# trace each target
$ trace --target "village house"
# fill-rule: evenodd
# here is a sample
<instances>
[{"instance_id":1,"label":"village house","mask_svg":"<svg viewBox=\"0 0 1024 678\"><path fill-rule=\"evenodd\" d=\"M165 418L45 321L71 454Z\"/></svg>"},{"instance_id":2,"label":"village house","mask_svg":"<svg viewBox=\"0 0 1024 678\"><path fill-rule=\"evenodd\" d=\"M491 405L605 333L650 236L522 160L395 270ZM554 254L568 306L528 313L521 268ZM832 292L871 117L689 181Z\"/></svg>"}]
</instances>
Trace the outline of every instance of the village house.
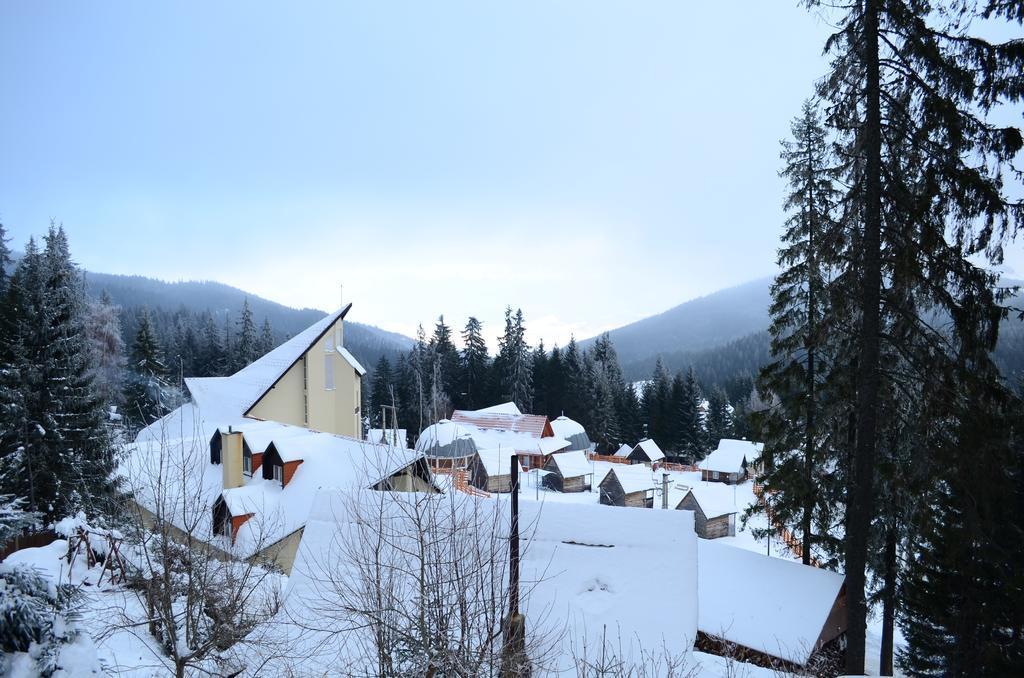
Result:
<instances>
[{"instance_id":1,"label":"village house","mask_svg":"<svg viewBox=\"0 0 1024 678\"><path fill-rule=\"evenodd\" d=\"M622 506L648 508L653 508L655 488L651 470L643 465L618 465L610 469L599 484L599 500L601 504L616 506Z\"/></svg>"},{"instance_id":2,"label":"village house","mask_svg":"<svg viewBox=\"0 0 1024 678\"><path fill-rule=\"evenodd\" d=\"M469 473L469 482L476 488L492 493L506 493L512 491L512 481L511 476L512 466L511 459L516 458L517 472L522 473L523 469L514 450L510 449L492 448L493 449L478 450L470 462L468 469Z\"/></svg>"},{"instance_id":3,"label":"village house","mask_svg":"<svg viewBox=\"0 0 1024 678\"><path fill-rule=\"evenodd\" d=\"M630 462L636 464L640 463L649 465L661 461L665 460L665 455L655 441L651 439L646 439L639 442L630 452L626 457Z\"/></svg>"},{"instance_id":4,"label":"village house","mask_svg":"<svg viewBox=\"0 0 1024 678\"><path fill-rule=\"evenodd\" d=\"M612 456L621 459L628 460L629 456L633 450L633 446L623 443L618 449Z\"/></svg>"},{"instance_id":5,"label":"village house","mask_svg":"<svg viewBox=\"0 0 1024 678\"><path fill-rule=\"evenodd\" d=\"M524 468L543 468L551 454L568 449L573 445L568 441L555 435L551 423L545 415L522 414L514 403L509 402L478 410L456 410L450 420L442 420L425 428L417 439L416 449L424 453L435 466L464 467L470 463L475 452L482 449L501 448L516 451Z\"/></svg>"},{"instance_id":6,"label":"village house","mask_svg":"<svg viewBox=\"0 0 1024 678\"><path fill-rule=\"evenodd\" d=\"M706 481L733 484L746 481L753 471L753 467L758 461L764 444L743 440L721 439L716 450L712 451L706 458L697 464L702 474L702 480Z\"/></svg>"},{"instance_id":7,"label":"village house","mask_svg":"<svg viewBox=\"0 0 1024 678\"><path fill-rule=\"evenodd\" d=\"M185 383L191 395L205 404L202 416L206 422L232 420L241 417L254 420L265 420L358 438L362 438L361 403L361 379L366 371L343 345L343 320L353 305L349 305L327 316L233 375L226 377L187 378Z\"/></svg>"},{"instance_id":8,"label":"village house","mask_svg":"<svg viewBox=\"0 0 1024 678\"><path fill-rule=\"evenodd\" d=\"M151 522L160 501L188 502L209 517L192 520L190 538L198 538L227 556L265 559L289 573L315 493L322 487L425 492L438 492L424 455L397 445L378 445L362 441L359 411L361 366L343 347L342 322L351 305L322 319L231 377L187 379L191 400L140 432L121 469L128 483L137 485L134 503ZM145 487L145 478L159 478L159 493ZM178 469L178 473L159 472L168 462ZM172 526L182 538L185 524Z\"/></svg>"},{"instance_id":9,"label":"village house","mask_svg":"<svg viewBox=\"0 0 1024 678\"><path fill-rule=\"evenodd\" d=\"M684 496L677 504L675 509L693 511L695 516L694 526L698 536L705 539L713 539L729 536L735 536L737 509L733 500L731 489L722 484L702 483L701 485L686 488Z\"/></svg>"},{"instance_id":10,"label":"village house","mask_svg":"<svg viewBox=\"0 0 1024 678\"><path fill-rule=\"evenodd\" d=\"M782 671L800 673L811 661L816 653L841 643L846 631L846 600L843 576L837 573L733 546L714 540L698 540L698 596L699 600L697 649L713 649L721 639L730 643L741 660L759 659L771 661Z\"/></svg>"},{"instance_id":11,"label":"village house","mask_svg":"<svg viewBox=\"0 0 1024 678\"><path fill-rule=\"evenodd\" d=\"M555 436L569 442L569 446L564 451L589 451L593 446L583 426L577 422L563 415L551 420L550 424Z\"/></svg>"},{"instance_id":12,"label":"village house","mask_svg":"<svg viewBox=\"0 0 1024 678\"><path fill-rule=\"evenodd\" d=\"M577 450L552 454L544 468L548 473L544 475L543 481L545 486L558 492L582 492L591 490L593 473L591 464L583 450Z\"/></svg>"}]
</instances>

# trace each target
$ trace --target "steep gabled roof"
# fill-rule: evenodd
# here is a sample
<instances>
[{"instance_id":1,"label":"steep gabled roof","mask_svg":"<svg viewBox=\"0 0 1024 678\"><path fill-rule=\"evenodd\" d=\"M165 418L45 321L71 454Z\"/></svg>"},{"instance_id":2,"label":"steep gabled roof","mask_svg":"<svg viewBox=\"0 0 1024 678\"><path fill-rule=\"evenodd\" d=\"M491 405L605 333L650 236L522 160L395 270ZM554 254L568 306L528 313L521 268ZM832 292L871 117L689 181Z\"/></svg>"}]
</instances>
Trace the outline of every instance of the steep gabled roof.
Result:
<instances>
[{"instance_id":1,"label":"steep gabled roof","mask_svg":"<svg viewBox=\"0 0 1024 678\"><path fill-rule=\"evenodd\" d=\"M564 478L570 478L584 476L593 472L592 467L584 452L580 451L570 451L551 455L551 459L557 468L560 475Z\"/></svg>"},{"instance_id":2,"label":"steep gabled roof","mask_svg":"<svg viewBox=\"0 0 1024 678\"><path fill-rule=\"evenodd\" d=\"M665 455L653 439L646 439L639 442L634 450L638 448L643 451L649 460L653 462L659 461L665 458Z\"/></svg>"},{"instance_id":3,"label":"steep gabled roof","mask_svg":"<svg viewBox=\"0 0 1024 678\"><path fill-rule=\"evenodd\" d=\"M229 377L191 378L185 380L190 393L205 415L213 415L212 419L224 419L248 414L252 409L301 358L310 348L326 334L336 321L345 317L351 308L351 303L343 308L329 314L281 345ZM362 376L366 372L350 353L342 348L339 352Z\"/></svg>"}]
</instances>

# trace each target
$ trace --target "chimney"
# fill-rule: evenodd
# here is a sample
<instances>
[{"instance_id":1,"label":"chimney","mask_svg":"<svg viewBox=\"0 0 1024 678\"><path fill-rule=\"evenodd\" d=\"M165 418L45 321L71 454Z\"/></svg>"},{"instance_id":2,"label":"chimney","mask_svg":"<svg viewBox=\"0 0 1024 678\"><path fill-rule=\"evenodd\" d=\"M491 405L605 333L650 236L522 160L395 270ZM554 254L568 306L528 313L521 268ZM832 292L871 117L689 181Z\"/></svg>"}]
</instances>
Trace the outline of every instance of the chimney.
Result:
<instances>
[{"instance_id":1,"label":"chimney","mask_svg":"<svg viewBox=\"0 0 1024 678\"><path fill-rule=\"evenodd\" d=\"M669 487L669 473L662 473L662 509L669 509L669 495L668 491Z\"/></svg>"},{"instance_id":2,"label":"chimney","mask_svg":"<svg viewBox=\"0 0 1024 678\"><path fill-rule=\"evenodd\" d=\"M243 436L241 432L235 432L229 427L228 432L221 434L222 449L221 453L223 473L223 489L230 489L242 486L243 482L242 468L243 464Z\"/></svg>"}]
</instances>

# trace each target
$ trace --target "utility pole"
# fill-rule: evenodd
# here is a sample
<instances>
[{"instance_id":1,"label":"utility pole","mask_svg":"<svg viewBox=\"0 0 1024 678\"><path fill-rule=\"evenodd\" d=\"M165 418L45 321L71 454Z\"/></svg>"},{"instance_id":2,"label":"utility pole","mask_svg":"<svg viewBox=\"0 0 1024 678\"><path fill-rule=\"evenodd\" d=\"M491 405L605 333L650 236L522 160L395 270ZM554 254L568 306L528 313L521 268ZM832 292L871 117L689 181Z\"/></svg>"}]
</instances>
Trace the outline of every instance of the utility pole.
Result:
<instances>
[{"instance_id":1,"label":"utility pole","mask_svg":"<svg viewBox=\"0 0 1024 678\"><path fill-rule=\"evenodd\" d=\"M520 599L519 500L520 481L518 470L518 456L514 452L511 456L511 511L509 545L510 566L509 573L509 611L506 623L503 654L500 674L501 678L510 678L530 675L526 661L525 646L525 618L520 612L519 605Z\"/></svg>"}]
</instances>

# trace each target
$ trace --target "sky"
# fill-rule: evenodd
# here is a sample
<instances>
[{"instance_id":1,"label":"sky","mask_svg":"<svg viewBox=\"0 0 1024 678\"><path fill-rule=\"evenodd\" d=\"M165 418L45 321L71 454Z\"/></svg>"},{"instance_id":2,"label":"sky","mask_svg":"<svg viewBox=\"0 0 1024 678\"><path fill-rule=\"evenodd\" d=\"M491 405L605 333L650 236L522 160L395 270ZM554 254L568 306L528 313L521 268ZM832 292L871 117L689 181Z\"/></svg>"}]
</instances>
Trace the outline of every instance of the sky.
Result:
<instances>
[{"instance_id":1,"label":"sky","mask_svg":"<svg viewBox=\"0 0 1024 678\"><path fill-rule=\"evenodd\" d=\"M506 3L444 2L162 3L2 3L0 11L0 217L17 249L55 219L67 228L76 260L89 270L180 280L214 279L291 306L333 309L343 300L355 304L349 318L410 335L442 314L456 327L475 314L492 336L500 332L505 305L523 308L531 340L564 344L659 312L692 298L772 273L783 216L778 144L827 63L820 53L830 26L792 0L726 3L547 1Z\"/></svg>"}]
</instances>

